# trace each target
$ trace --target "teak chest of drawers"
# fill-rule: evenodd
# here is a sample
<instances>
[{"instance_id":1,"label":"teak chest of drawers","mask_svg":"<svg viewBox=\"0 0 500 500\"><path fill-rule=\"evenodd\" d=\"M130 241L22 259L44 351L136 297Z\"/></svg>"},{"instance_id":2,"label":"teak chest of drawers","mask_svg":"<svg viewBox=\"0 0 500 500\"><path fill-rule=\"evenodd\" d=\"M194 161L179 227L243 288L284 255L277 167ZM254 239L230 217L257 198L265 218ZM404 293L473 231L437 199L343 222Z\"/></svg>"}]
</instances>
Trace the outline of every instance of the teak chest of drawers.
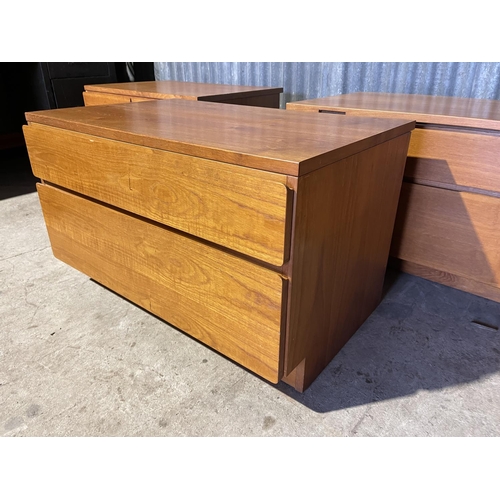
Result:
<instances>
[{"instance_id":1,"label":"teak chest of drawers","mask_svg":"<svg viewBox=\"0 0 500 500\"><path fill-rule=\"evenodd\" d=\"M263 108L171 100L44 111L28 113L24 132L34 174L44 182L37 189L55 256L271 382L284 380L301 392L312 382L379 303L410 135L415 122L314 115Z\"/></svg>"},{"instance_id":2,"label":"teak chest of drawers","mask_svg":"<svg viewBox=\"0 0 500 500\"><path fill-rule=\"evenodd\" d=\"M149 82L137 82L87 85L84 88L83 97L86 106L154 100L177 99L205 101L242 105L276 108L279 108L280 98L283 88L234 85L174 81L173 81L153 81Z\"/></svg>"},{"instance_id":3,"label":"teak chest of drawers","mask_svg":"<svg viewBox=\"0 0 500 500\"><path fill-rule=\"evenodd\" d=\"M393 264L410 273L500 302L500 101L417 95L370 93L355 93L287 104L287 109L341 113L349 116L382 117L411 119L416 121L416 129L412 132L391 252Z\"/></svg>"}]
</instances>

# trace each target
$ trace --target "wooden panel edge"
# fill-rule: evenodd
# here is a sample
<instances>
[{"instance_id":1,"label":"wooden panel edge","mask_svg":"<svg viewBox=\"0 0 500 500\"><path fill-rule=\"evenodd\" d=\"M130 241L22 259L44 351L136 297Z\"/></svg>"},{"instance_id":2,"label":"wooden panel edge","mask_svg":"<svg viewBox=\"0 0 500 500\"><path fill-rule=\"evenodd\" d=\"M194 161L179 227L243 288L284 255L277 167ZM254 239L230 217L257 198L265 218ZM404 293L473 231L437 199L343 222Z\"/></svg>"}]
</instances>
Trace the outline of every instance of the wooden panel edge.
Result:
<instances>
[{"instance_id":1,"label":"wooden panel edge","mask_svg":"<svg viewBox=\"0 0 500 500\"><path fill-rule=\"evenodd\" d=\"M488 284L447 272L439 270L420 264L399 259L391 256L389 259L389 266L394 269L431 281L475 295L500 303L500 289Z\"/></svg>"}]
</instances>

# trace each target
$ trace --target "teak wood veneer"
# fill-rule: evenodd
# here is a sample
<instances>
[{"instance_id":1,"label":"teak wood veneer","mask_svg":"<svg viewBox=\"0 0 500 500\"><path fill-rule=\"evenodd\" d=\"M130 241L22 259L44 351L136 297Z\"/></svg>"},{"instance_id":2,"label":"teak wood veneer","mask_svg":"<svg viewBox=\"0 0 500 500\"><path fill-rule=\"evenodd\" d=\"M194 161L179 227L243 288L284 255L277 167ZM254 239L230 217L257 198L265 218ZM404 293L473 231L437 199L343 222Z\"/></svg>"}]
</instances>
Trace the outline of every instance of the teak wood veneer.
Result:
<instances>
[{"instance_id":1,"label":"teak wood veneer","mask_svg":"<svg viewBox=\"0 0 500 500\"><path fill-rule=\"evenodd\" d=\"M135 82L85 85L83 94L84 102L86 106L154 100L177 99L205 101L252 106L279 108L280 96L284 88L202 83L174 81L151 81L149 82Z\"/></svg>"},{"instance_id":2,"label":"teak wood veneer","mask_svg":"<svg viewBox=\"0 0 500 500\"><path fill-rule=\"evenodd\" d=\"M327 113L337 113L349 116L411 119L416 121L416 129L412 132L391 251L392 263L407 272L500 302L500 101L433 96L373 93L355 93L286 104L287 109Z\"/></svg>"},{"instance_id":3,"label":"teak wood veneer","mask_svg":"<svg viewBox=\"0 0 500 500\"><path fill-rule=\"evenodd\" d=\"M410 134L415 122L316 115L270 109L178 100L168 100L44 111L28 113L24 132L34 175L42 179L38 191L54 255L87 275L273 383L283 380L303 392L379 304Z\"/></svg>"}]
</instances>

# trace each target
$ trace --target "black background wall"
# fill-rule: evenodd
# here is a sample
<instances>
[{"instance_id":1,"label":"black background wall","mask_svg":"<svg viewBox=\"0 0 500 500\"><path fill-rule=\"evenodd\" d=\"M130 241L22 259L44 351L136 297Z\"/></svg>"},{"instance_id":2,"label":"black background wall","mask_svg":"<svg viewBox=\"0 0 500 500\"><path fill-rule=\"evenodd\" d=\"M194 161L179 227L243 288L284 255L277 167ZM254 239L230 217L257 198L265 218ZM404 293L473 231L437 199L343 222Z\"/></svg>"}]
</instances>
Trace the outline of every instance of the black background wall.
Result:
<instances>
[{"instance_id":1,"label":"black background wall","mask_svg":"<svg viewBox=\"0 0 500 500\"><path fill-rule=\"evenodd\" d=\"M130 81L129 74L126 68L126 63L94 62L70 62L64 63L35 62L31 63L0 63L0 149L5 149L23 144L22 131L22 126L25 122L24 113L28 111L66 107L80 106L84 105L82 94L84 85L101 83L124 82ZM154 80L154 63L133 63L132 68L134 80L139 81Z\"/></svg>"}]
</instances>

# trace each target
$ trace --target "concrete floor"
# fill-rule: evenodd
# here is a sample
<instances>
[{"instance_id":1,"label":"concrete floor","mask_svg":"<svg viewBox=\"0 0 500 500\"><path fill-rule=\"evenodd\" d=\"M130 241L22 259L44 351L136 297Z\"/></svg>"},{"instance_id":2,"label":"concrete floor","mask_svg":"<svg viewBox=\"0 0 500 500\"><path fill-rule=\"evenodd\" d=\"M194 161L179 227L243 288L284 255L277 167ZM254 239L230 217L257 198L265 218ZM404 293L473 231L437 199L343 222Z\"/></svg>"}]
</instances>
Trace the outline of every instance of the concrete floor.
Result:
<instances>
[{"instance_id":1,"label":"concrete floor","mask_svg":"<svg viewBox=\"0 0 500 500\"><path fill-rule=\"evenodd\" d=\"M53 257L27 159L2 156L1 160L0 214L0 435L12 436L500 436L500 304L402 273L388 272L384 301L309 389L302 395L284 384L269 384L113 293ZM494 328L482 327L473 321L485 323Z\"/></svg>"}]
</instances>

